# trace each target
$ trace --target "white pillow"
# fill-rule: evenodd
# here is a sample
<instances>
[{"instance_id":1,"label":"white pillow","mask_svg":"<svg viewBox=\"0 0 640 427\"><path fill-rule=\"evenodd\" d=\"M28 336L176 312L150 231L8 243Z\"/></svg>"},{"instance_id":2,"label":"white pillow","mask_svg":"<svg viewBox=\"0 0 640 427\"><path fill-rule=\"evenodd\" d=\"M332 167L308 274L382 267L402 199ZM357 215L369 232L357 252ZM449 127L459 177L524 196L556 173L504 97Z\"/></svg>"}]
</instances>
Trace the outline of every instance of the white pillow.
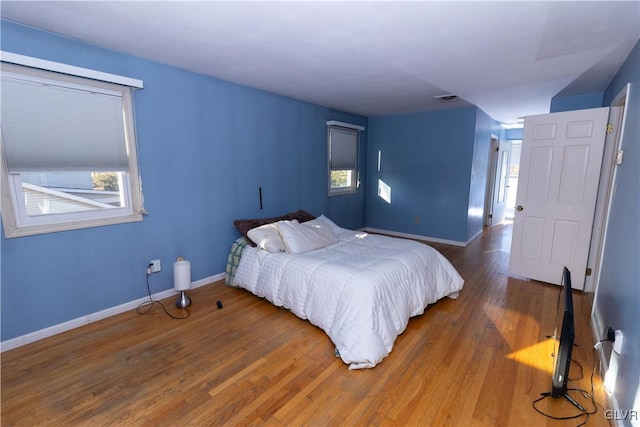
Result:
<instances>
[{"instance_id":1,"label":"white pillow","mask_svg":"<svg viewBox=\"0 0 640 427\"><path fill-rule=\"evenodd\" d=\"M260 248L272 253L285 252L286 250L282 237L279 232L278 224L282 222L298 222L296 219L291 221L281 221L274 223L266 224L252 229L247 232L247 236Z\"/></svg>"},{"instance_id":2,"label":"white pillow","mask_svg":"<svg viewBox=\"0 0 640 427\"><path fill-rule=\"evenodd\" d=\"M311 220L301 224L297 223L284 222L278 224L279 231L283 239L287 253L300 253L318 249L337 242L338 240L333 230L324 223L313 223Z\"/></svg>"},{"instance_id":3,"label":"white pillow","mask_svg":"<svg viewBox=\"0 0 640 427\"><path fill-rule=\"evenodd\" d=\"M329 227L334 233L336 235L345 230L336 224L330 219L323 214L321 215L315 219L310 221L306 221L302 224L314 224L323 226L324 225Z\"/></svg>"}]
</instances>

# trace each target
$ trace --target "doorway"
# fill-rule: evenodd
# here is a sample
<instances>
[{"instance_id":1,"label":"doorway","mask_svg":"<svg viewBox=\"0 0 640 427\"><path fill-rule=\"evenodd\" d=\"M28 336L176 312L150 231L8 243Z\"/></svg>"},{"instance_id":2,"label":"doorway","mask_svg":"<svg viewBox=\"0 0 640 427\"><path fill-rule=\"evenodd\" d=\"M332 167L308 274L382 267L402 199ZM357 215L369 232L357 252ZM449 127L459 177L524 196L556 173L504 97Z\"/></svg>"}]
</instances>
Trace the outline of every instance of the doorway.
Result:
<instances>
[{"instance_id":1,"label":"doorway","mask_svg":"<svg viewBox=\"0 0 640 427\"><path fill-rule=\"evenodd\" d=\"M627 83L623 89L619 92L610 104L609 126L607 128L601 175L599 186L591 242L591 246L589 250L588 264L590 271L585 280L585 286L584 290L593 296L597 290L600 277L600 271L609 213L615 190L615 179L617 167L623 162L622 140L626 117L627 105L631 84Z\"/></svg>"},{"instance_id":2,"label":"doorway","mask_svg":"<svg viewBox=\"0 0 640 427\"><path fill-rule=\"evenodd\" d=\"M522 146L522 140L511 140L511 146L512 144L509 168L509 172L507 184L507 201L506 205L505 218L508 222L514 220L516 202L516 198L520 166L520 158Z\"/></svg>"},{"instance_id":3,"label":"doorway","mask_svg":"<svg viewBox=\"0 0 640 427\"><path fill-rule=\"evenodd\" d=\"M513 220L515 209L515 202L518 183L520 164L520 157L522 142L521 140L510 140L500 141L497 136L492 135L490 148L491 152L489 166L486 195L485 212L485 226L493 226L504 222Z\"/></svg>"}]
</instances>

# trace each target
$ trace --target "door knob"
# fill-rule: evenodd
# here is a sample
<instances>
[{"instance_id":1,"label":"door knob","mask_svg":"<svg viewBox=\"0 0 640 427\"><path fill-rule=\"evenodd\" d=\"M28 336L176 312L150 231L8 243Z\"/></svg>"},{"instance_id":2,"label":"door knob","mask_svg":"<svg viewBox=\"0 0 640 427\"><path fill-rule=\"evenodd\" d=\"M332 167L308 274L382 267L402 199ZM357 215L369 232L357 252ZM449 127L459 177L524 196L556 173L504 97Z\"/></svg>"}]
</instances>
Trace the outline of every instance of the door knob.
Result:
<instances>
[{"instance_id":1,"label":"door knob","mask_svg":"<svg viewBox=\"0 0 640 427\"><path fill-rule=\"evenodd\" d=\"M524 209L522 205L518 205L516 208L517 211L522 211Z\"/></svg>"}]
</instances>

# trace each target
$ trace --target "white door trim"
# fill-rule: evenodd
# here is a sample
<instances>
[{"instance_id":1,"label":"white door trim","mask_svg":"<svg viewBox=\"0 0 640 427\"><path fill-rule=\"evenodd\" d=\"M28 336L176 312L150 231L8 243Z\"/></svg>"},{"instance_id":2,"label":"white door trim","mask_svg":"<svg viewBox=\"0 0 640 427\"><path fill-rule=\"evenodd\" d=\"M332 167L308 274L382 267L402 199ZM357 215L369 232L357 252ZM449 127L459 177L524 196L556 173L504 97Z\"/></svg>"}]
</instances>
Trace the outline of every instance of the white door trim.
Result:
<instances>
[{"instance_id":1,"label":"white door trim","mask_svg":"<svg viewBox=\"0 0 640 427\"><path fill-rule=\"evenodd\" d=\"M615 179L617 168L615 161L616 154L621 151L627 110L627 102L630 91L630 83L627 83L611 102L610 107L609 123L613 125L613 131L607 136L598 192L594 224L592 231L591 244L587 264L592 270L592 275L585 278L585 292L597 292L601 273L601 268L610 211L614 193Z\"/></svg>"}]
</instances>

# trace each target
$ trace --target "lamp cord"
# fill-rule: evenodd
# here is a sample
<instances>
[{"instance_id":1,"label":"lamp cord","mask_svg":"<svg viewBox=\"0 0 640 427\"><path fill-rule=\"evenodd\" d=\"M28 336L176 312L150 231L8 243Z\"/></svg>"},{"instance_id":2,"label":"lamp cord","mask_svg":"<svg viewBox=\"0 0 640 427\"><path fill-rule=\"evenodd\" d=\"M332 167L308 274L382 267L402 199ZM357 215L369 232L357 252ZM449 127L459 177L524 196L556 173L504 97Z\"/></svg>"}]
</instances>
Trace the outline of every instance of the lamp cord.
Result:
<instances>
[{"instance_id":1,"label":"lamp cord","mask_svg":"<svg viewBox=\"0 0 640 427\"><path fill-rule=\"evenodd\" d=\"M168 316L174 319L185 319L190 317L190 312L188 308L183 308L186 310L186 314L183 316L176 316L170 313L162 302L153 300L152 296L151 296L149 280L150 273L148 271L146 274L146 283L148 294L149 301L144 301L138 306L136 310L139 315L143 315L147 313L152 309L154 304L159 304Z\"/></svg>"}]
</instances>

